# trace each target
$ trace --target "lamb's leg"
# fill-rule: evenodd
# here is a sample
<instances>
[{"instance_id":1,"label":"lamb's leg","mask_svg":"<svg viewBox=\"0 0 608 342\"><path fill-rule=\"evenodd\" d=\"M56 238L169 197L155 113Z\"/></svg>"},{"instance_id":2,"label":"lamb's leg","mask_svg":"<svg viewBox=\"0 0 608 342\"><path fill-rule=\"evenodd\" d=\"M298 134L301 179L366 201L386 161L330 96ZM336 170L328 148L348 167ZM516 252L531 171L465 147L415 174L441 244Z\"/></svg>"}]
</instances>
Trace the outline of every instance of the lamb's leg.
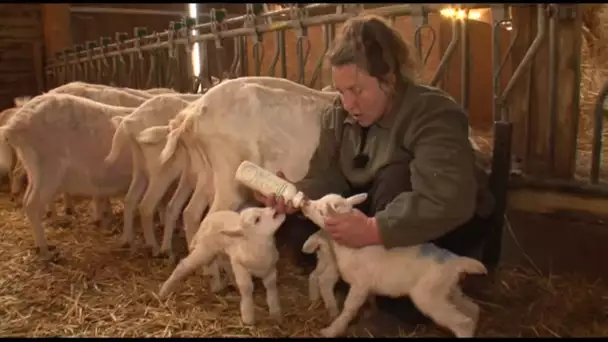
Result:
<instances>
[{"instance_id":1,"label":"lamb's leg","mask_svg":"<svg viewBox=\"0 0 608 342\"><path fill-rule=\"evenodd\" d=\"M95 220L100 228L104 230L109 230L111 225L112 217L112 208L110 200L108 197L94 197L92 202Z\"/></svg>"},{"instance_id":2,"label":"lamb's leg","mask_svg":"<svg viewBox=\"0 0 608 342\"><path fill-rule=\"evenodd\" d=\"M205 189L205 182L198 180L189 202L183 212L184 229L186 233L186 237L188 244L190 244L200 225L202 216L208 205L208 201Z\"/></svg>"},{"instance_id":3,"label":"lamb's leg","mask_svg":"<svg viewBox=\"0 0 608 342\"><path fill-rule=\"evenodd\" d=\"M274 266L271 271L263 278L263 283L266 289L266 298L267 304L269 308L269 314L271 318L277 321L281 321L281 309L277 286L277 271Z\"/></svg>"},{"instance_id":4,"label":"lamb's leg","mask_svg":"<svg viewBox=\"0 0 608 342\"><path fill-rule=\"evenodd\" d=\"M182 176L174 193L166 208L166 212L164 224L164 234L160 252L173 260L174 258L172 251L172 236L174 232L176 222L193 190L190 186L185 175Z\"/></svg>"},{"instance_id":5,"label":"lamb's leg","mask_svg":"<svg viewBox=\"0 0 608 342\"><path fill-rule=\"evenodd\" d=\"M151 249L154 256L158 256L160 252L153 229L154 219L154 215L157 207L162 198L174 179L170 173L164 172L159 173L154 173L150 175L149 185L139 206L140 214L146 245Z\"/></svg>"},{"instance_id":6,"label":"lamb's leg","mask_svg":"<svg viewBox=\"0 0 608 342\"><path fill-rule=\"evenodd\" d=\"M457 285L452 291L450 295L449 299L456 307L456 308L469 317L475 322L477 323L479 315L480 309L478 305L470 299L465 296Z\"/></svg>"},{"instance_id":7,"label":"lamb's leg","mask_svg":"<svg viewBox=\"0 0 608 342\"><path fill-rule=\"evenodd\" d=\"M367 300L369 292L367 288L351 284L350 288L344 303L344 308L338 317L328 327L321 330L321 335L325 337L335 337L339 336L345 332L349 324L356 316L359 310Z\"/></svg>"},{"instance_id":8,"label":"lamb's leg","mask_svg":"<svg viewBox=\"0 0 608 342\"><path fill-rule=\"evenodd\" d=\"M196 269L204 266L210 262L213 258L213 254L204 246L201 246L194 248L188 256L180 261L170 276L163 284L159 292L159 297L164 298L175 289L177 285L183 281L189 274L193 273Z\"/></svg>"},{"instance_id":9,"label":"lamb's leg","mask_svg":"<svg viewBox=\"0 0 608 342\"><path fill-rule=\"evenodd\" d=\"M222 256L218 256L214 261L203 269L203 273L211 277L211 292L215 293L219 292L226 288L227 284L221 276L220 268L219 264L219 260Z\"/></svg>"},{"instance_id":10,"label":"lamb's leg","mask_svg":"<svg viewBox=\"0 0 608 342\"><path fill-rule=\"evenodd\" d=\"M330 267L326 267L324 271L319 278L319 285L321 293L322 298L326 308L328 310L330 317L334 318L339 315L339 310L334 291L335 286L339 279L339 274L336 268Z\"/></svg>"},{"instance_id":11,"label":"lamb's leg","mask_svg":"<svg viewBox=\"0 0 608 342\"><path fill-rule=\"evenodd\" d=\"M447 300L447 291L435 291L440 287L446 287L443 284L429 287L429 283L422 281L410 293L411 299L420 311L432 319L435 323L452 331L456 337L461 338L473 337L476 324L476 322L462 313Z\"/></svg>"},{"instance_id":12,"label":"lamb's leg","mask_svg":"<svg viewBox=\"0 0 608 342\"><path fill-rule=\"evenodd\" d=\"M121 247L129 246L134 247L135 238L134 225L134 218L137 205L141 199L147 185L147 181L145 175L139 170L134 167L131 183L124 200L123 219L123 231L120 239Z\"/></svg>"},{"instance_id":13,"label":"lamb's leg","mask_svg":"<svg viewBox=\"0 0 608 342\"><path fill-rule=\"evenodd\" d=\"M319 267L322 266L318 263L316 268L310 273L308 281L309 297L309 298L311 302L315 302L319 299L320 295L320 275L322 272L324 270Z\"/></svg>"},{"instance_id":14,"label":"lamb's leg","mask_svg":"<svg viewBox=\"0 0 608 342\"><path fill-rule=\"evenodd\" d=\"M240 308L242 322L247 325L253 325L255 321L253 294L254 285L250 274L245 267L236 262L232 262L232 266L235 276L240 295L241 295Z\"/></svg>"}]
</instances>

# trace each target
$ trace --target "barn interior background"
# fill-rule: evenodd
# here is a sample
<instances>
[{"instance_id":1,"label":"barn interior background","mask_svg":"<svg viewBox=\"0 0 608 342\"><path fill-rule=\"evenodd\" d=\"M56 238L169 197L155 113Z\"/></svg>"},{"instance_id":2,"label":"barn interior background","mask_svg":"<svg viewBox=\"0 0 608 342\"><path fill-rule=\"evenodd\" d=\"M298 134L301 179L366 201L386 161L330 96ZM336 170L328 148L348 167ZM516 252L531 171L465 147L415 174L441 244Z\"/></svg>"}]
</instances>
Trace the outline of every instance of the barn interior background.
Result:
<instances>
[{"instance_id":1,"label":"barn interior background","mask_svg":"<svg viewBox=\"0 0 608 342\"><path fill-rule=\"evenodd\" d=\"M602 142L604 110L596 105L608 77L608 9L602 4L547 7L554 13L539 13L543 6L525 5L472 8L465 6L417 6L386 4L365 4L357 5L315 4L293 8L286 5L265 4L261 6L217 3L198 4L194 12L184 4L85 3L81 4L0 4L0 109L11 107L15 97L36 94L73 80L142 88L168 86L186 92L210 86L210 76L222 78L249 75L269 75L288 78L318 89L331 83L331 74L322 62L323 52L350 13L367 9L386 15L406 39L419 48L422 80L446 90L468 110L474 138L489 157L491 153L494 121L507 118L513 125L512 150L525 174L512 180L509 200L511 231L505 233L504 259L517 263L523 255L543 274L521 270L507 274L510 282L497 283L484 309L497 315L480 328L486 336L591 336L608 335L608 327L605 323L608 291L596 278L608 278L606 243L608 232L602 218L607 216L606 155ZM267 326L254 331L233 328L237 317L221 318L221 310L210 313L187 305L202 306L196 299L176 304L174 313L155 302L152 309L143 308L150 299L112 290L108 273L96 275L108 281L107 302L62 293L71 300L43 304L70 307L70 311L61 315L37 312L38 325L18 321L23 312L5 312L7 319L0 323L0 332L12 335L36 330L36 334L163 335L179 333L184 336L205 334L250 335L306 335L320 323L309 317L294 317L294 326ZM34 303L48 300L48 292L35 290L37 285L50 291L47 277L29 278L24 302ZM93 277L86 260L62 270L63 280L55 274L55 282L65 285L77 277ZM134 273L119 275L131 280L139 294L155 290L147 272L127 266ZM509 88L508 113L495 100L495 92L502 95ZM0 272L19 277L21 265L7 264ZM294 310L307 311L295 286L293 290ZM108 264L116 261L105 251L93 249L98 258ZM91 235L80 242L84 249L105 237ZM219 319L232 328L202 326ZM138 304L129 308L116 304L129 298ZM112 315L92 309L102 307L113 307ZM79 330L75 326L86 324L98 330ZM505 332L505 321L513 322L513 329ZM0 295L0 302L13 300L10 295ZM542 33L542 39L530 55L534 42ZM3 231L5 244L13 238ZM518 82L511 82L515 73L520 73ZM558 280L549 276L554 272L561 273ZM4 250L1 259L13 258ZM527 304L529 311L525 316L520 313ZM550 310L552 319L542 315ZM423 336L438 332L422 331ZM141 326L133 322L140 316ZM58 319L70 322L60 325Z\"/></svg>"}]
</instances>

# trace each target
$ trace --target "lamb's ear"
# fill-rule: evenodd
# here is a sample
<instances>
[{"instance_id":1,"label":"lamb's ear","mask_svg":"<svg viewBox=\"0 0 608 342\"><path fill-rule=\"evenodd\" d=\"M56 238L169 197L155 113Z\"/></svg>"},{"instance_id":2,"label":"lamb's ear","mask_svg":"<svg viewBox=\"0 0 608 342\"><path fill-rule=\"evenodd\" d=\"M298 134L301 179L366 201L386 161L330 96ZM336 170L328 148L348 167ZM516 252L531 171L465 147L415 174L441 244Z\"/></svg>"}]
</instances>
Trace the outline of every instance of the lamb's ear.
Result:
<instances>
[{"instance_id":1,"label":"lamb's ear","mask_svg":"<svg viewBox=\"0 0 608 342\"><path fill-rule=\"evenodd\" d=\"M325 203L326 208L326 212L328 216L332 216L337 214L337 212L328 202L326 205Z\"/></svg>"},{"instance_id":2,"label":"lamb's ear","mask_svg":"<svg viewBox=\"0 0 608 342\"><path fill-rule=\"evenodd\" d=\"M244 235L244 231L240 225L236 225L238 226L225 227L219 231L222 234L231 237L241 237Z\"/></svg>"},{"instance_id":3,"label":"lamb's ear","mask_svg":"<svg viewBox=\"0 0 608 342\"><path fill-rule=\"evenodd\" d=\"M367 198L367 193L359 193L361 194L354 195L346 199L347 203L353 206L363 203Z\"/></svg>"}]
</instances>

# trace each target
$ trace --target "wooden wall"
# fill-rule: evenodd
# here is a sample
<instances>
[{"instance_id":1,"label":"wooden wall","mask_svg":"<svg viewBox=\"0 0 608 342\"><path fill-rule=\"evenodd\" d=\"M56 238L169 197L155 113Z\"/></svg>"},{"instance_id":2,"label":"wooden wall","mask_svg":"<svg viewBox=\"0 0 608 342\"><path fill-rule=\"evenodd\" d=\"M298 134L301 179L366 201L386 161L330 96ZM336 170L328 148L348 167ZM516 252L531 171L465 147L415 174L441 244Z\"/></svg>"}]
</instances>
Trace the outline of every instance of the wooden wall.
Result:
<instances>
[{"instance_id":1,"label":"wooden wall","mask_svg":"<svg viewBox=\"0 0 608 342\"><path fill-rule=\"evenodd\" d=\"M43 88L42 76L43 72L43 34L40 5L36 4L27 5L7 4L0 4L0 110L12 107L14 98L18 96L38 94Z\"/></svg>"}]
</instances>

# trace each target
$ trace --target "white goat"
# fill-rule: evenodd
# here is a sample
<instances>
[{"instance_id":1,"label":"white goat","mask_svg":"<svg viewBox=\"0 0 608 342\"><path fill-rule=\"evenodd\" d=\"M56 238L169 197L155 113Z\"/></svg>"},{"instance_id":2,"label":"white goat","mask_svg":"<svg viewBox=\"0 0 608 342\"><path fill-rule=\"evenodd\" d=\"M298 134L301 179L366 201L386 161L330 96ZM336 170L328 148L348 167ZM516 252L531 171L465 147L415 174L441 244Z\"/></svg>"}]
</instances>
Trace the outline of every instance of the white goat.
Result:
<instances>
[{"instance_id":1,"label":"white goat","mask_svg":"<svg viewBox=\"0 0 608 342\"><path fill-rule=\"evenodd\" d=\"M119 162L109 167L104 166L103 159L110 146L115 129L111 122L112 117L129 115L134 109L107 105L81 97L64 94L44 94L31 100L5 125L0 128L0 137L7 140L15 149L27 172L29 181L24 200L24 210L31 224L36 245L43 258L52 258L44 234L41 218L41 210L51 202L57 192L103 198L126 192L131 179L131 161L130 150L122 154Z\"/></svg>"},{"instance_id":2,"label":"white goat","mask_svg":"<svg viewBox=\"0 0 608 342\"><path fill-rule=\"evenodd\" d=\"M213 199L209 213L220 210L230 210L243 203L245 194L241 193L239 184L233 178L234 173L243 160L249 160L272 171L282 170L288 178L296 181L304 177L311 157L318 144L322 114L332 103L337 94L317 91L288 80L269 77L245 77L224 81L213 88L183 111L167 126L150 128L141 133L139 141L143 143L156 143L166 138L166 144L161 155L161 162L165 164L172 159L180 144L184 145L189 157L189 167L197 177L191 198L183 213L185 234L189 242L199 225L200 219L211 198ZM247 131L240 128L247 127Z\"/></svg>"},{"instance_id":3,"label":"white goat","mask_svg":"<svg viewBox=\"0 0 608 342\"><path fill-rule=\"evenodd\" d=\"M439 325L448 328L458 337L473 337L480 309L474 302L463 295L458 284L460 277L465 274L486 274L486 268L478 261L470 258L457 256L432 244L426 244L409 247L392 248L388 250L381 246L369 246L358 249L349 248L339 244L327 237L327 233L321 230L310 237L305 243L302 250L306 253L312 253L323 245L328 245L334 251L340 275L350 286L341 314L326 328L320 333L327 338L342 335L370 294L397 297L408 295L421 312L428 316ZM333 214L349 212L356 205L365 201L367 194L356 195L346 199L338 195L331 194L314 201L309 201L302 206L302 213L322 228L324 219ZM328 281L321 280L320 284L329 287L324 293L330 293L329 286L333 290L335 276L331 273Z\"/></svg>"},{"instance_id":4,"label":"white goat","mask_svg":"<svg viewBox=\"0 0 608 342\"><path fill-rule=\"evenodd\" d=\"M270 316L278 321L281 317L281 310L276 282L277 278L276 263L279 255L275 245L274 234L285 219L285 215L276 213L275 209L267 208L246 208L240 214L232 211L218 211L208 215L201 224L190 245L190 254L179 263L171 275L162 286L159 293L159 297L164 298L188 275L200 267L211 266L212 262L223 252L229 257L236 284L241 296L240 308L242 321L246 324L254 324L255 319L254 311L252 275L262 279L267 292L267 300Z\"/></svg>"},{"instance_id":5,"label":"white goat","mask_svg":"<svg viewBox=\"0 0 608 342\"><path fill-rule=\"evenodd\" d=\"M131 184L124 200L124 228L121 240L124 245L132 245L134 241L133 221L136 206L139 204L140 219L147 245L151 248L154 255L159 253L154 243L153 215L158 204L172 182L179 177L182 171L175 164L162 166L159 162L158 156L162 150L163 145L139 144L136 139L140 132L149 127L165 125L179 112L188 106L191 101L198 99L202 95L196 94L186 95L175 93L158 95L148 100L126 117L113 117L112 122L117 127L113 137L111 150L105 160L106 165L113 165L123 149L127 148L131 150L133 161L133 172ZM165 229L165 233L174 231L172 226ZM167 224L174 225L176 220L172 220Z\"/></svg>"}]
</instances>

